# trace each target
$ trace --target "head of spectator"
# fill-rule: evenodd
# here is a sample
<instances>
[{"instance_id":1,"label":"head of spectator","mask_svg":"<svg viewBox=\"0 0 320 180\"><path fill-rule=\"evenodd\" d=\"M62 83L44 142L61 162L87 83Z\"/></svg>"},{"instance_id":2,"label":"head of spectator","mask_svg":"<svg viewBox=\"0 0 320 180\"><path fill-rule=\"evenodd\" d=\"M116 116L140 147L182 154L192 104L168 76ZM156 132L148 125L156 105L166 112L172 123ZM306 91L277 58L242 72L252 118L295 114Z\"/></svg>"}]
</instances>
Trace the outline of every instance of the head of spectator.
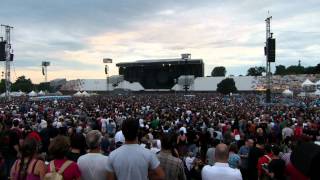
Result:
<instances>
[{"instance_id":1,"label":"head of spectator","mask_svg":"<svg viewBox=\"0 0 320 180\"><path fill-rule=\"evenodd\" d=\"M229 152L236 153L238 152L238 148L236 144L234 143L232 143L229 148Z\"/></svg>"},{"instance_id":2,"label":"head of spectator","mask_svg":"<svg viewBox=\"0 0 320 180\"><path fill-rule=\"evenodd\" d=\"M122 132L125 138L126 143L130 144L131 143L137 143L137 139L139 130L139 121L135 119L128 119L124 121L122 125Z\"/></svg>"},{"instance_id":3,"label":"head of spectator","mask_svg":"<svg viewBox=\"0 0 320 180\"><path fill-rule=\"evenodd\" d=\"M20 148L21 158L21 162L26 162L24 163L20 163L19 172L15 172L17 175L18 179L25 179L27 175L27 169L30 163L34 156L37 152L37 143L35 139L31 138L26 138L22 144ZM27 162L24 161L27 159Z\"/></svg>"},{"instance_id":4,"label":"head of spectator","mask_svg":"<svg viewBox=\"0 0 320 180\"><path fill-rule=\"evenodd\" d=\"M215 153L215 161L221 163L226 163L228 162L229 154L229 150L227 145L222 143L223 144L219 144L216 146Z\"/></svg>"},{"instance_id":5,"label":"head of spectator","mask_svg":"<svg viewBox=\"0 0 320 180\"><path fill-rule=\"evenodd\" d=\"M171 150L173 146L172 147L173 140L172 136L169 134L164 134L161 138L161 148L164 150Z\"/></svg>"},{"instance_id":6,"label":"head of spectator","mask_svg":"<svg viewBox=\"0 0 320 180\"><path fill-rule=\"evenodd\" d=\"M254 142L253 139L247 139L246 143L245 144L246 146L250 148L254 146Z\"/></svg>"},{"instance_id":7,"label":"head of spectator","mask_svg":"<svg viewBox=\"0 0 320 180\"><path fill-rule=\"evenodd\" d=\"M66 156L69 151L70 145L70 143L67 137L59 135L60 136L55 137L50 143L48 151L49 151L49 153L53 159L62 159Z\"/></svg>"},{"instance_id":8,"label":"head of spectator","mask_svg":"<svg viewBox=\"0 0 320 180\"><path fill-rule=\"evenodd\" d=\"M97 130L91 130L86 136L86 141L88 148L90 151L91 152L95 152L100 151L102 136L102 134Z\"/></svg>"},{"instance_id":9,"label":"head of spectator","mask_svg":"<svg viewBox=\"0 0 320 180\"><path fill-rule=\"evenodd\" d=\"M279 156L280 150L279 146L275 145L272 145L271 150L274 156Z\"/></svg>"}]
</instances>

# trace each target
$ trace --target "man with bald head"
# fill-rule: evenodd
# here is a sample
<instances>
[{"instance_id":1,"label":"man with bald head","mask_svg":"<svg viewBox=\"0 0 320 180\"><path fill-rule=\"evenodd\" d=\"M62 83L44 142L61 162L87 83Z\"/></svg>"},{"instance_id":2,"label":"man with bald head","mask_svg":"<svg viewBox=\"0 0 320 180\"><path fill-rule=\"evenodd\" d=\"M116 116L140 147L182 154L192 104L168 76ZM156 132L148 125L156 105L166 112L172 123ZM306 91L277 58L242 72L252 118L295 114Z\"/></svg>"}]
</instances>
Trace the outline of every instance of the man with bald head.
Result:
<instances>
[{"instance_id":1,"label":"man with bald head","mask_svg":"<svg viewBox=\"0 0 320 180\"><path fill-rule=\"evenodd\" d=\"M214 166L206 165L202 170L202 179L205 180L223 179L224 180L242 180L241 172L237 169L230 168L228 164L229 150L228 146L225 144L220 144L216 146L214 157L215 155L215 162Z\"/></svg>"}]
</instances>

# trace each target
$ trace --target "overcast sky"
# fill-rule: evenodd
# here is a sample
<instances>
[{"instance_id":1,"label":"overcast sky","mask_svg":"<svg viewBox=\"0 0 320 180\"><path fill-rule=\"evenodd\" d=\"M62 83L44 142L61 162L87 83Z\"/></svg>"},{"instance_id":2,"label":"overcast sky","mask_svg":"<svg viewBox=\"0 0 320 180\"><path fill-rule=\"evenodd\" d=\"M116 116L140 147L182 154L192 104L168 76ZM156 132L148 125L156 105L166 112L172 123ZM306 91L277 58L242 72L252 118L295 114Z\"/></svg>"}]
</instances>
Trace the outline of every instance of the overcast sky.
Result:
<instances>
[{"instance_id":1,"label":"overcast sky","mask_svg":"<svg viewBox=\"0 0 320 180\"><path fill-rule=\"evenodd\" d=\"M213 67L221 65L226 66L228 74L238 75L245 74L248 67L265 65L265 59L263 50L265 39L265 19L268 15L268 10L273 17L271 27L277 42L277 59L275 65L280 64L288 65L297 64L300 58L304 66L314 65L320 62L320 0L183 0L43 0L8 0L1 2L0 23L14 26L12 33L12 44L15 54L12 76L13 80L20 75L25 75L37 83L43 80L41 72L41 61L46 60L50 61L52 65L48 68L49 74L49 79L60 78L74 79L79 78L104 78L104 66L101 60L105 57L114 59L114 63L111 67L111 74L117 74L118 70L114 64L120 62L126 62L143 59L172 58L180 57L180 53L191 53L193 58L202 58L205 63L205 74L209 75ZM1 29L2 36L5 30Z\"/></svg>"}]
</instances>

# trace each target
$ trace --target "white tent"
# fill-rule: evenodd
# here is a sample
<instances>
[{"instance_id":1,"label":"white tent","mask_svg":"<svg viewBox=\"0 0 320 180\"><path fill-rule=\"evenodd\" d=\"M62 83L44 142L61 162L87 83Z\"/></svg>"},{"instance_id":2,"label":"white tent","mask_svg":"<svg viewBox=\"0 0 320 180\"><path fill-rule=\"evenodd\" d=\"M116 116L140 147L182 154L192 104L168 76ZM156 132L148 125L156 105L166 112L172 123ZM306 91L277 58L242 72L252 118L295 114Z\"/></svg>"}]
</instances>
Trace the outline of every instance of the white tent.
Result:
<instances>
[{"instance_id":1,"label":"white tent","mask_svg":"<svg viewBox=\"0 0 320 180\"><path fill-rule=\"evenodd\" d=\"M15 97L19 97L23 95L19 92L10 92L10 96Z\"/></svg>"},{"instance_id":2,"label":"white tent","mask_svg":"<svg viewBox=\"0 0 320 180\"><path fill-rule=\"evenodd\" d=\"M288 89L285 90L281 93L286 96L292 96L293 94L293 92Z\"/></svg>"},{"instance_id":3,"label":"white tent","mask_svg":"<svg viewBox=\"0 0 320 180\"><path fill-rule=\"evenodd\" d=\"M308 79L307 79L302 83L302 87L310 86L314 86L316 84L314 83Z\"/></svg>"},{"instance_id":4,"label":"white tent","mask_svg":"<svg viewBox=\"0 0 320 180\"><path fill-rule=\"evenodd\" d=\"M37 93L34 91L32 91L27 95L32 97L37 96Z\"/></svg>"},{"instance_id":5,"label":"white tent","mask_svg":"<svg viewBox=\"0 0 320 180\"><path fill-rule=\"evenodd\" d=\"M54 93L59 96L63 95L60 91L58 91L56 92Z\"/></svg>"},{"instance_id":6,"label":"white tent","mask_svg":"<svg viewBox=\"0 0 320 180\"><path fill-rule=\"evenodd\" d=\"M320 96L320 90L318 88L314 93L315 96Z\"/></svg>"},{"instance_id":7,"label":"white tent","mask_svg":"<svg viewBox=\"0 0 320 180\"><path fill-rule=\"evenodd\" d=\"M20 96L25 96L27 94L25 93L20 90L18 91L20 92L18 92Z\"/></svg>"},{"instance_id":8,"label":"white tent","mask_svg":"<svg viewBox=\"0 0 320 180\"><path fill-rule=\"evenodd\" d=\"M315 84L318 90L319 88L320 90L320 80L318 80Z\"/></svg>"},{"instance_id":9,"label":"white tent","mask_svg":"<svg viewBox=\"0 0 320 180\"><path fill-rule=\"evenodd\" d=\"M37 94L41 96L45 95L45 92L41 90L41 91Z\"/></svg>"},{"instance_id":10,"label":"white tent","mask_svg":"<svg viewBox=\"0 0 320 180\"><path fill-rule=\"evenodd\" d=\"M89 97L91 95L85 91L83 93L82 91L82 96L87 97Z\"/></svg>"},{"instance_id":11,"label":"white tent","mask_svg":"<svg viewBox=\"0 0 320 180\"><path fill-rule=\"evenodd\" d=\"M82 96L82 93L79 91L72 96L74 96L78 97Z\"/></svg>"}]
</instances>

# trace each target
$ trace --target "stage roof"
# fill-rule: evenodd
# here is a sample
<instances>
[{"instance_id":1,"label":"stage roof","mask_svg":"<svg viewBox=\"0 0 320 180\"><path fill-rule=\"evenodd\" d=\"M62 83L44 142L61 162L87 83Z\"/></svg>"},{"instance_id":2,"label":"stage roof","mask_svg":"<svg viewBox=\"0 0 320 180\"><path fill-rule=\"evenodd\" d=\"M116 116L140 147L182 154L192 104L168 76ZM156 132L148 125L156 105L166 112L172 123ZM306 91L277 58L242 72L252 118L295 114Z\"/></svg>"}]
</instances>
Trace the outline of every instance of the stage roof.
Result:
<instances>
[{"instance_id":1,"label":"stage roof","mask_svg":"<svg viewBox=\"0 0 320 180\"><path fill-rule=\"evenodd\" d=\"M176 58L178 59L163 59L145 60L138 60L133 62L129 62L117 63L116 66L121 67L138 66L146 66L157 65L161 65L166 64L164 65L171 64L169 65L183 64L186 62L180 58ZM201 59L190 59L192 60L188 60L188 64L203 64L203 60Z\"/></svg>"}]
</instances>

